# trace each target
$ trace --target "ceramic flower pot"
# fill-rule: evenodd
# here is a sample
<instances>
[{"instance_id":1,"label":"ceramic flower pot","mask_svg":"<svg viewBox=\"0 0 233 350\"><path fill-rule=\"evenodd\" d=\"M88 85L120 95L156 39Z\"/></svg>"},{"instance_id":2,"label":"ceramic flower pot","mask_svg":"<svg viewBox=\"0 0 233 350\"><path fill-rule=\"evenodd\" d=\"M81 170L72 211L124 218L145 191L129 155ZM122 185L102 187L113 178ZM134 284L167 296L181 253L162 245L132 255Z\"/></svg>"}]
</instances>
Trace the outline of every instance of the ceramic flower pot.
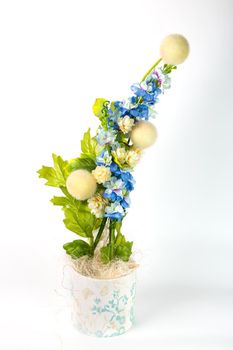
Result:
<instances>
[{"instance_id":1,"label":"ceramic flower pot","mask_svg":"<svg viewBox=\"0 0 233 350\"><path fill-rule=\"evenodd\" d=\"M85 334L100 337L110 337L120 335L130 329L134 322L134 308L136 284L136 270L127 275L113 279L97 279L84 276L72 269L70 277L71 287L71 292L73 301L72 314L72 319L75 326L76 327Z\"/></svg>"}]
</instances>

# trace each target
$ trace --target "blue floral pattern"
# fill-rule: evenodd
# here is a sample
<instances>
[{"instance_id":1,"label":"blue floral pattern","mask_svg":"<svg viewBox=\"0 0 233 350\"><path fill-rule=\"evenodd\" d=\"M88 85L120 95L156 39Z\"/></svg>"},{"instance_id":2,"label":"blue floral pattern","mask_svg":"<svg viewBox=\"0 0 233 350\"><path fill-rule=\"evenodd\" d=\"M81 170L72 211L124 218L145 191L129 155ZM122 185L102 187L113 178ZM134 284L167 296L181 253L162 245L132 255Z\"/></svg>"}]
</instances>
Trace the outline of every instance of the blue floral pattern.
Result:
<instances>
[{"instance_id":1,"label":"blue floral pattern","mask_svg":"<svg viewBox=\"0 0 233 350\"><path fill-rule=\"evenodd\" d=\"M92 309L92 314L98 316L96 315L104 314L108 315L108 321L109 325L106 326L106 330L111 329L113 323L116 329L112 334L106 336L116 336L121 334L125 332L125 324L126 320L125 313L125 309L130 297L134 304L135 296L135 281L131 287L129 297L125 294L121 295L119 290L114 290L111 296L112 296L110 300L106 303L102 305L101 299L99 298L94 299L94 303ZM133 324L134 322L134 306L132 306L129 311L130 322ZM97 330L95 334L98 337L105 337L106 335L101 330Z\"/></svg>"}]
</instances>

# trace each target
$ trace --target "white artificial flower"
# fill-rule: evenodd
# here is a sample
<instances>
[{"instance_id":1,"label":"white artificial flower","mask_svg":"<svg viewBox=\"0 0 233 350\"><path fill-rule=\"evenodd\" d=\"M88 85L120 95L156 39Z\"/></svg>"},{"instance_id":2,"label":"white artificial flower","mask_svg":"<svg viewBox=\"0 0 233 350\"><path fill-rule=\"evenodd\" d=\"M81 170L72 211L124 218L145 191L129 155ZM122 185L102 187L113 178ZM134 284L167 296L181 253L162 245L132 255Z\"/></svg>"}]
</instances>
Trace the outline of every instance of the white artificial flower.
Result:
<instances>
[{"instance_id":1,"label":"white artificial flower","mask_svg":"<svg viewBox=\"0 0 233 350\"><path fill-rule=\"evenodd\" d=\"M92 173L98 184L101 184L109 180L111 175L111 173L110 169L104 166L97 166L92 172Z\"/></svg>"},{"instance_id":2,"label":"white artificial flower","mask_svg":"<svg viewBox=\"0 0 233 350\"><path fill-rule=\"evenodd\" d=\"M134 120L128 116L124 116L126 117L120 118L118 120L118 125L121 131L125 134L129 133L131 131L134 124Z\"/></svg>"},{"instance_id":3,"label":"white artificial flower","mask_svg":"<svg viewBox=\"0 0 233 350\"><path fill-rule=\"evenodd\" d=\"M88 202L88 206L91 211L91 213L95 215L98 218L102 218L104 215L105 209L105 205L106 207L107 202L98 192L96 195L91 198L86 202Z\"/></svg>"},{"instance_id":4,"label":"white artificial flower","mask_svg":"<svg viewBox=\"0 0 233 350\"><path fill-rule=\"evenodd\" d=\"M125 163L126 157L127 152L126 152L125 148L121 147L119 148L117 148L115 152L114 153L114 154L118 160L121 164Z\"/></svg>"},{"instance_id":5,"label":"white artificial flower","mask_svg":"<svg viewBox=\"0 0 233 350\"><path fill-rule=\"evenodd\" d=\"M126 162L127 162L129 166L133 168L138 162L140 158L141 151L138 149L134 149L136 150L131 150L127 152L126 158Z\"/></svg>"}]
</instances>

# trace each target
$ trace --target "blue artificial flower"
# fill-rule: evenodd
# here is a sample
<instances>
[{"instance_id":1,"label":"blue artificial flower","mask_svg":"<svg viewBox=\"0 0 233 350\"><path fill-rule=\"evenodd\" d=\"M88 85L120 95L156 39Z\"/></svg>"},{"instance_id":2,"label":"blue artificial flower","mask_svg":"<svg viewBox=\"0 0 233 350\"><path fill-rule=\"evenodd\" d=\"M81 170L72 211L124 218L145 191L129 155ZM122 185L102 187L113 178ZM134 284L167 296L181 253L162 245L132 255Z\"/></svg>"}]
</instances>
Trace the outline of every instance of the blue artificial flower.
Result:
<instances>
[{"instance_id":1,"label":"blue artificial flower","mask_svg":"<svg viewBox=\"0 0 233 350\"><path fill-rule=\"evenodd\" d=\"M133 183L129 181L125 184L125 186L126 190L130 192L131 191L134 189Z\"/></svg>"},{"instance_id":2,"label":"blue artificial flower","mask_svg":"<svg viewBox=\"0 0 233 350\"><path fill-rule=\"evenodd\" d=\"M131 86L131 90L134 92L137 97L141 97L143 100L143 102L149 105L152 105L156 103L158 95L161 93L161 89L158 86L158 80L153 78L152 76L149 76L143 84L143 86L140 84L135 84Z\"/></svg>"},{"instance_id":3,"label":"blue artificial flower","mask_svg":"<svg viewBox=\"0 0 233 350\"><path fill-rule=\"evenodd\" d=\"M106 214L105 213L105 217L109 218L113 220L122 221L123 217L123 215L118 212L114 212L116 213Z\"/></svg>"},{"instance_id":4,"label":"blue artificial flower","mask_svg":"<svg viewBox=\"0 0 233 350\"><path fill-rule=\"evenodd\" d=\"M117 176L121 175L121 171L119 166L114 162L112 162L110 166L110 169L111 173L112 173Z\"/></svg>"},{"instance_id":5,"label":"blue artificial flower","mask_svg":"<svg viewBox=\"0 0 233 350\"><path fill-rule=\"evenodd\" d=\"M136 96L132 96L130 99L130 102L133 104L137 104L137 97Z\"/></svg>"},{"instance_id":6,"label":"blue artificial flower","mask_svg":"<svg viewBox=\"0 0 233 350\"><path fill-rule=\"evenodd\" d=\"M112 156L110 155L108 150L102 150L100 154L96 157L96 164L99 166L103 165L105 166L109 166L111 164L112 160Z\"/></svg>"},{"instance_id":7,"label":"blue artificial flower","mask_svg":"<svg viewBox=\"0 0 233 350\"><path fill-rule=\"evenodd\" d=\"M133 180L133 177L131 173L130 172L126 172L122 171L120 175L121 179L125 182L127 182Z\"/></svg>"},{"instance_id":8,"label":"blue artificial flower","mask_svg":"<svg viewBox=\"0 0 233 350\"><path fill-rule=\"evenodd\" d=\"M117 121L120 116L121 118L121 112L117 109L109 109L108 123L108 127L114 129L114 130L118 130L119 128Z\"/></svg>"},{"instance_id":9,"label":"blue artificial flower","mask_svg":"<svg viewBox=\"0 0 233 350\"><path fill-rule=\"evenodd\" d=\"M129 171L124 171L120 170L120 179L124 182L125 186L125 188L129 191L131 191L133 189L133 185L135 182L135 181L132 175Z\"/></svg>"},{"instance_id":10,"label":"blue artificial flower","mask_svg":"<svg viewBox=\"0 0 233 350\"><path fill-rule=\"evenodd\" d=\"M123 117L128 114L128 108L127 108L123 106L123 102L121 101L115 101L114 103L114 107L118 110L119 114L118 117Z\"/></svg>"},{"instance_id":11,"label":"blue artificial flower","mask_svg":"<svg viewBox=\"0 0 233 350\"><path fill-rule=\"evenodd\" d=\"M103 194L103 197L107 199L109 199L113 202L117 201L120 202L122 201L122 197L116 194L118 193L115 192L111 189L106 189Z\"/></svg>"},{"instance_id":12,"label":"blue artificial flower","mask_svg":"<svg viewBox=\"0 0 233 350\"><path fill-rule=\"evenodd\" d=\"M128 197L126 198L122 198L124 199L120 202L121 206L125 209L129 208L129 198Z\"/></svg>"},{"instance_id":13,"label":"blue artificial flower","mask_svg":"<svg viewBox=\"0 0 233 350\"><path fill-rule=\"evenodd\" d=\"M109 178L111 179L103 184L106 189L103 194L104 197L107 198L111 199L113 201L121 201L124 195L125 191L125 184L122 180L117 178L113 176L113 177Z\"/></svg>"},{"instance_id":14,"label":"blue artificial flower","mask_svg":"<svg viewBox=\"0 0 233 350\"><path fill-rule=\"evenodd\" d=\"M163 68L158 68L158 72L157 70L153 72L154 76L155 74L159 82L162 89L162 90L169 89L171 86L171 79L169 75L168 74L164 74Z\"/></svg>"},{"instance_id":15,"label":"blue artificial flower","mask_svg":"<svg viewBox=\"0 0 233 350\"><path fill-rule=\"evenodd\" d=\"M115 203L111 203L111 205L106 207L105 212L105 217L107 217L111 219L115 219L116 220L121 221L125 214L123 207L121 206L119 202L113 202Z\"/></svg>"},{"instance_id":16,"label":"blue artificial flower","mask_svg":"<svg viewBox=\"0 0 233 350\"><path fill-rule=\"evenodd\" d=\"M147 105L143 104L137 104L136 107L132 107L132 103L131 105L130 103L128 107L123 106L123 102L118 101L114 103L114 105L118 110L120 112L120 116L118 117L123 117L127 115L130 117L135 118L141 118L148 119L148 112L149 110ZM136 102L136 99L133 101ZM152 97L149 98L152 99ZM132 102L132 97L131 100Z\"/></svg>"},{"instance_id":17,"label":"blue artificial flower","mask_svg":"<svg viewBox=\"0 0 233 350\"><path fill-rule=\"evenodd\" d=\"M114 143L115 139L117 135L116 131L110 129L108 130L107 131L102 128L99 128L98 133L96 137L96 139L98 143L100 146L104 146L106 144L110 144Z\"/></svg>"},{"instance_id":18,"label":"blue artificial flower","mask_svg":"<svg viewBox=\"0 0 233 350\"><path fill-rule=\"evenodd\" d=\"M144 104L139 104L138 106L133 108L129 110L129 115L135 118L143 119L143 118L147 120L149 116L148 117L149 113L149 107Z\"/></svg>"}]
</instances>

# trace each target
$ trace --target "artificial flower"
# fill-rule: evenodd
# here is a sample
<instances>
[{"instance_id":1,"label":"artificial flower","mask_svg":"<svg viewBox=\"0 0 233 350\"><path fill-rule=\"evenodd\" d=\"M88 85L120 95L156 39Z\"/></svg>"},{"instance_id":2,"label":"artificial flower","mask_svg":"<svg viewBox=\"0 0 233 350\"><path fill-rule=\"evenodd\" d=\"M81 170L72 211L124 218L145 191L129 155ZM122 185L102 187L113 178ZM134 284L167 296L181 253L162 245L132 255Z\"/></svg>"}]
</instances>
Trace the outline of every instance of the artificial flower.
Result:
<instances>
[{"instance_id":1,"label":"artificial flower","mask_svg":"<svg viewBox=\"0 0 233 350\"><path fill-rule=\"evenodd\" d=\"M102 146L107 145L105 144L110 144L114 143L117 134L116 131L112 130L113 129L105 130L101 127L100 127L97 134L96 139L99 145Z\"/></svg>"},{"instance_id":2,"label":"artificial flower","mask_svg":"<svg viewBox=\"0 0 233 350\"><path fill-rule=\"evenodd\" d=\"M111 197L111 194L114 192L116 196L123 198L125 191L124 193L125 188L125 184L123 180L118 178L116 176L112 176L108 182L107 180L104 184L104 186L106 189L103 195L106 198L111 198L113 200L116 200L116 197L112 198Z\"/></svg>"},{"instance_id":3,"label":"artificial flower","mask_svg":"<svg viewBox=\"0 0 233 350\"><path fill-rule=\"evenodd\" d=\"M111 219L114 219L119 221L122 220L122 219L125 214L124 210L120 203L118 202L113 202L115 203L111 203L111 205L106 207L105 213L105 217L107 217Z\"/></svg>"},{"instance_id":4,"label":"artificial flower","mask_svg":"<svg viewBox=\"0 0 233 350\"><path fill-rule=\"evenodd\" d=\"M111 176L111 172L109 168L110 167L101 166L97 166L92 172L93 175L98 184L102 184L109 180Z\"/></svg>"},{"instance_id":5,"label":"artificial flower","mask_svg":"<svg viewBox=\"0 0 233 350\"><path fill-rule=\"evenodd\" d=\"M124 147L120 147L118 148L114 151L112 153L115 159L116 157L117 161L121 164L124 164L126 160L126 156L127 152Z\"/></svg>"},{"instance_id":6,"label":"artificial flower","mask_svg":"<svg viewBox=\"0 0 233 350\"><path fill-rule=\"evenodd\" d=\"M95 215L97 218L101 218L104 216L105 208L107 203L106 199L103 198L101 194L97 193L97 194L90 198L87 202L88 202L88 206L91 211L91 213Z\"/></svg>"},{"instance_id":7,"label":"artificial flower","mask_svg":"<svg viewBox=\"0 0 233 350\"><path fill-rule=\"evenodd\" d=\"M118 125L121 131L125 134L129 133L131 131L134 124L134 120L128 116L126 116L122 118L119 118L117 122L118 122Z\"/></svg>"},{"instance_id":8,"label":"artificial flower","mask_svg":"<svg viewBox=\"0 0 233 350\"><path fill-rule=\"evenodd\" d=\"M128 165L132 168L135 167L138 162L140 158L141 152L139 149L133 149L135 150L131 149L133 150L128 151L126 157L126 161Z\"/></svg>"},{"instance_id":9,"label":"artificial flower","mask_svg":"<svg viewBox=\"0 0 233 350\"><path fill-rule=\"evenodd\" d=\"M112 156L110 155L108 150L102 150L100 154L96 157L96 164L99 165L107 165L107 166L111 164L112 160Z\"/></svg>"}]
</instances>

